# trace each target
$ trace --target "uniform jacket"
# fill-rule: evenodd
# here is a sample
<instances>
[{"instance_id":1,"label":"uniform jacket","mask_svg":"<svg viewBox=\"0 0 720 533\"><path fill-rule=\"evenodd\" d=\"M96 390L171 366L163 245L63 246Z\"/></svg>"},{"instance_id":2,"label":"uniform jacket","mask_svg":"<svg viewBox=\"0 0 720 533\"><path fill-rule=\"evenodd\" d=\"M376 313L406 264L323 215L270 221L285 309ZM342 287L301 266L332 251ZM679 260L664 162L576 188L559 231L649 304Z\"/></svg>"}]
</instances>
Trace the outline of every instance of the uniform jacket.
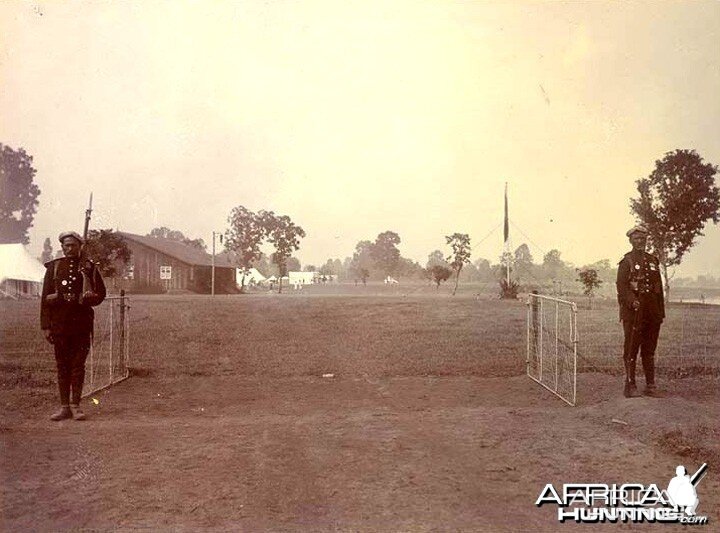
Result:
<instances>
[{"instance_id":1,"label":"uniform jacket","mask_svg":"<svg viewBox=\"0 0 720 533\"><path fill-rule=\"evenodd\" d=\"M106 298L106 289L102 278L96 266L90 261L77 258L64 257L50 261L45 264L46 268L41 303L41 330L49 329L53 334L78 333L92 333L94 314L92 307L100 304ZM93 292L97 295L90 300L80 303L80 297L82 290L82 276L81 269L87 273L92 281Z\"/></svg>"},{"instance_id":2,"label":"uniform jacket","mask_svg":"<svg viewBox=\"0 0 720 533\"><path fill-rule=\"evenodd\" d=\"M645 252L638 252L630 251L619 261L616 286L621 320L633 320L634 314L632 303L636 300L641 302L641 311L651 318L661 321L665 318L663 287L658 258Z\"/></svg>"}]
</instances>

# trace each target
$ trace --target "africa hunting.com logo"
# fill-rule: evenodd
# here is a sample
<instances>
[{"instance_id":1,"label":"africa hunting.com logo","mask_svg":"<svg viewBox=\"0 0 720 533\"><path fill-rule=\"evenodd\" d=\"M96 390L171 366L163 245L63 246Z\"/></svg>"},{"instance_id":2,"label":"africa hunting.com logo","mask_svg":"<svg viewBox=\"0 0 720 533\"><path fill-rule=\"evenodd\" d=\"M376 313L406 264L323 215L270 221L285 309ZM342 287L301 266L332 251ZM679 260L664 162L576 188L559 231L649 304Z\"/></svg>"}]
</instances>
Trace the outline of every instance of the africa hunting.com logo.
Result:
<instances>
[{"instance_id":1,"label":"africa hunting.com logo","mask_svg":"<svg viewBox=\"0 0 720 533\"><path fill-rule=\"evenodd\" d=\"M637 483L615 484L610 485L594 483L564 483L560 492L551 484L546 484L535 503L539 507L545 504L556 504L558 508L558 522L573 521L579 523L623 522L678 523L693 525L703 525L708 523L708 516L697 516L695 512L699 504L696 487L708 470L706 462L691 476L687 475L684 466L676 467L676 476L672 478L666 490L662 490L655 484L645 485Z\"/></svg>"}]
</instances>

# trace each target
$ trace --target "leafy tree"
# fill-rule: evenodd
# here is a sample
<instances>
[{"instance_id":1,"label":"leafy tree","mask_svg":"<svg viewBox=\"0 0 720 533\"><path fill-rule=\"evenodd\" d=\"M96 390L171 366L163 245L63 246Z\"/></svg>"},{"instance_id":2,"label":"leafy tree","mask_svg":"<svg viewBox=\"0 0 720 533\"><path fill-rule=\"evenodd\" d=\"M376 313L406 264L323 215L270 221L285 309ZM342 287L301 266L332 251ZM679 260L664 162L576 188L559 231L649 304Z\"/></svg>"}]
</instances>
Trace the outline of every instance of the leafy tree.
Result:
<instances>
[{"instance_id":1,"label":"leafy tree","mask_svg":"<svg viewBox=\"0 0 720 533\"><path fill-rule=\"evenodd\" d=\"M84 254L91 260L96 263L101 273L105 277L113 277L119 273L122 273L129 262L132 254L126 243L121 235L109 229L103 229L99 230L89 230L88 237L83 249Z\"/></svg>"},{"instance_id":2,"label":"leafy tree","mask_svg":"<svg viewBox=\"0 0 720 533\"><path fill-rule=\"evenodd\" d=\"M281 293L282 289L282 277L286 276L288 271L288 260L291 256L292 252L298 250L300 239L305 237L305 231L299 226L293 223L289 216L283 215L277 215L271 211L265 211L263 210L258 213L259 219L266 232L268 242L274 245L275 251L272 255L272 261L278 266L279 274L278 292ZM292 264L300 269L299 260L296 265Z\"/></svg>"},{"instance_id":3,"label":"leafy tree","mask_svg":"<svg viewBox=\"0 0 720 533\"><path fill-rule=\"evenodd\" d=\"M584 266L583 265L582 270L591 269L596 270L599 280L610 283L614 283L617 275L617 269L611 263L609 259L603 259Z\"/></svg>"},{"instance_id":4,"label":"leafy tree","mask_svg":"<svg viewBox=\"0 0 720 533\"><path fill-rule=\"evenodd\" d=\"M43 245L43 250L42 254L40 258L40 262L44 264L52 260L53 259L52 246L50 238L46 238Z\"/></svg>"},{"instance_id":5,"label":"leafy tree","mask_svg":"<svg viewBox=\"0 0 720 533\"><path fill-rule=\"evenodd\" d=\"M16 151L9 147L0 143L0 243L16 243L29 244L28 231L31 227L39 203L37 199L41 191L33 181L37 170L32 165L33 157L28 154L21 148Z\"/></svg>"},{"instance_id":6,"label":"leafy tree","mask_svg":"<svg viewBox=\"0 0 720 533\"><path fill-rule=\"evenodd\" d=\"M448 265L447 261L446 261L443 253L439 250L435 250L429 254L426 266L427 269L431 269L432 267L437 265L446 266Z\"/></svg>"},{"instance_id":7,"label":"leafy tree","mask_svg":"<svg viewBox=\"0 0 720 533\"><path fill-rule=\"evenodd\" d=\"M400 277L411 278L417 278L422 279L424 270L420 264L413 260L402 256L399 260L398 266L396 270L396 274Z\"/></svg>"},{"instance_id":8,"label":"leafy tree","mask_svg":"<svg viewBox=\"0 0 720 533\"><path fill-rule=\"evenodd\" d=\"M333 260L332 265L333 270L334 274L339 278L337 279L341 279L345 277L345 269L342 261L338 258L337 258Z\"/></svg>"},{"instance_id":9,"label":"leafy tree","mask_svg":"<svg viewBox=\"0 0 720 533\"><path fill-rule=\"evenodd\" d=\"M476 282L481 280L479 272L477 267L471 262L464 267L460 276L463 282Z\"/></svg>"},{"instance_id":10,"label":"leafy tree","mask_svg":"<svg viewBox=\"0 0 720 533\"><path fill-rule=\"evenodd\" d=\"M584 288L583 293L589 298L589 307L592 308L592 300L594 296L594 291L601 286L602 282L599 278L597 270L590 268L586 268L582 269L576 269L578 276L578 280L582 283Z\"/></svg>"},{"instance_id":11,"label":"leafy tree","mask_svg":"<svg viewBox=\"0 0 720 533\"><path fill-rule=\"evenodd\" d=\"M372 252L373 244L369 241L360 241L357 245L351 261L349 265L349 269L356 277L361 279L364 285L365 285L370 274L370 269L373 263Z\"/></svg>"},{"instance_id":12,"label":"leafy tree","mask_svg":"<svg viewBox=\"0 0 720 533\"><path fill-rule=\"evenodd\" d=\"M331 276L336 274L335 267L334 263L332 259L328 259L325 264L322 265L319 270L319 274L322 276Z\"/></svg>"},{"instance_id":13,"label":"leafy tree","mask_svg":"<svg viewBox=\"0 0 720 533\"><path fill-rule=\"evenodd\" d=\"M543 259L543 267L546 276L552 279L556 279L560 277L566 267L564 261L560 258L561 252L556 249L553 249L546 253Z\"/></svg>"},{"instance_id":14,"label":"leafy tree","mask_svg":"<svg viewBox=\"0 0 720 533\"><path fill-rule=\"evenodd\" d=\"M514 251L514 264L519 275L533 276L533 267L534 269L533 257L527 244L523 243Z\"/></svg>"},{"instance_id":15,"label":"leafy tree","mask_svg":"<svg viewBox=\"0 0 720 533\"><path fill-rule=\"evenodd\" d=\"M296 272L301 271L301 264L300 260L295 257L289 257L286 262L287 272L291 271Z\"/></svg>"},{"instance_id":16,"label":"leafy tree","mask_svg":"<svg viewBox=\"0 0 720 533\"><path fill-rule=\"evenodd\" d=\"M707 163L693 150L676 150L666 153L663 159L655 162L655 168L649 176L636 182L639 197L631 200L631 211L648 229L650 236L649 243L650 251L658 257L665 282L666 300L670 298L670 279L667 268L680 264L684 255L694 244L697 237L703 235L703 230L707 221L711 220L716 224L720 219L720 193L715 183L714 177L717 172L717 166Z\"/></svg>"},{"instance_id":17,"label":"leafy tree","mask_svg":"<svg viewBox=\"0 0 720 533\"><path fill-rule=\"evenodd\" d=\"M163 226L162 227L154 228L147 236L166 239L181 242L187 245L202 251L206 251L206 245L202 239L191 239L187 237L181 232L176 230L172 230Z\"/></svg>"},{"instance_id":18,"label":"leafy tree","mask_svg":"<svg viewBox=\"0 0 720 533\"><path fill-rule=\"evenodd\" d=\"M234 253L238 267L242 269L243 273L241 280L241 292L245 292L245 278L253 264L260 259L261 254L260 247L265 236L266 230L257 214L242 206L236 206L231 212L228 218L229 227L225 233L225 241L224 245L227 251Z\"/></svg>"},{"instance_id":19,"label":"leafy tree","mask_svg":"<svg viewBox=\"0 0 720 533\"><path fill-rule=\"evenodd\" d=\"M471 249L470 242L470 238L468 234L455 233L449 236L446 236L446 243L452 247L452 254L447 258L453 271L455 272L456 278L454 289L452 294L455 295L458 286L460 273L464 265L470 262Z\"/></svg>"},{"instance_id":20,"label":"leafy tree","mask_svg":"<svg viewBox=\"0 0 720 533\"><path fill-rule=\"evenodd\" d=\"M390 276L395 273L399 263L400 257L400 253L397 247L401 240L397 233L391 231L387 231L378 235L370 250L374 262L378 269L382 272L384 277Z\"/></svg>"},{"instance_id":21,"label":"leafy tree","mask_svg":"<svg viewBox=\"0 0 720 533\"><path fill-rule=\"evenodd\" d=\"M446 266L436 264L428 268L428 271L432 280L436 285L436 289L439 289L440 283L449 279L452 274L452 270Z\"/></svg>"},{"instance_id":22,"label":"leafy tree","mask_svg":"<svg viewBox=\"0 0 720 533\"><path fill-rule=\"evenodd\" d=\"M308 272L316 272L317 270L316 266L311 264L307 265L303 268L303 271Z\"/></svg>"},{"instance_id":23,"label":"leafy tree","mask_svg":"<svg viewBox=\"0 0 720 533\"><path fill-rule=\"evenodd\" d=\"M491 281L495 280L496 276L493 270L489 260L483 258L479 258L473 263L476 267L478 272L478 276L481 281Z\"/></svg>"}]
</instances>

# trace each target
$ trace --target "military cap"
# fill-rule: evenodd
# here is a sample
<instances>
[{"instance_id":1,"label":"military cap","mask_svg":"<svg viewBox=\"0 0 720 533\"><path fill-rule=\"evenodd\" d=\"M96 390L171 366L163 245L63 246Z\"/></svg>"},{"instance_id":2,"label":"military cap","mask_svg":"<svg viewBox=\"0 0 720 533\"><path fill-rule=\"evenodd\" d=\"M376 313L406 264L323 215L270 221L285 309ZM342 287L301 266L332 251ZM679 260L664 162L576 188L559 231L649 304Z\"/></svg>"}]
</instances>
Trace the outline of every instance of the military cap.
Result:
<instances>
[{"instance_id":1,"label":"military cap","mask_svg":"<svg viewBox=\"0 0 720 533\"><path fill-rule=\"evenodd\" d=\"M649 233L646 227L642 225L637 225L632 228L626 232L626 236L629 237L633 234L636 233L641 233L646 235Z\"/></svg>"},{"instance_id":2,"label":"military cap","mask_svg":"<svg viewBox=\"0 0 720 533\"><path fill-rule=\"evenodd\" d=\"M61 243L62 243L63 239L67 237L71 237L75 238L81 245L84 242L82 238L77 232L73 231L67 231L60 233L60 234L58 238Z\"/></svg>"}]
</instances>

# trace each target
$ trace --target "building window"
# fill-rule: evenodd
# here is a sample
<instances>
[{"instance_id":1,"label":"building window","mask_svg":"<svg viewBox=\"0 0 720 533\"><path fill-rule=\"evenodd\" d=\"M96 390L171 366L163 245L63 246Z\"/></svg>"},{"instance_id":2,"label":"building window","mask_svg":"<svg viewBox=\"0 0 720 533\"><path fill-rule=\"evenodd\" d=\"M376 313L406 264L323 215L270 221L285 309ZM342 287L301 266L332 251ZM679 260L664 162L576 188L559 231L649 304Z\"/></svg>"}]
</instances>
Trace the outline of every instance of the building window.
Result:
<instances>
[{"instance_id":1,"label":"building window","mask_svg":"<svg viewBox=\"0 0 720 533\"><path fill-rule=\"evenodd\" d=\"M131 264L126 266L125 279L132 280L134 279L134 265Z\"/></svg>"},{"instance_id":2,"label":"building window","mask_svg":"<svg viewBox=\"0 0 720 533\"><path fill-rule=\"evenodd\" d=\"M168 280L172 279L172 267L170 266L160 266L160 279L163 280Z\"/></svg>"}]
</instances>

